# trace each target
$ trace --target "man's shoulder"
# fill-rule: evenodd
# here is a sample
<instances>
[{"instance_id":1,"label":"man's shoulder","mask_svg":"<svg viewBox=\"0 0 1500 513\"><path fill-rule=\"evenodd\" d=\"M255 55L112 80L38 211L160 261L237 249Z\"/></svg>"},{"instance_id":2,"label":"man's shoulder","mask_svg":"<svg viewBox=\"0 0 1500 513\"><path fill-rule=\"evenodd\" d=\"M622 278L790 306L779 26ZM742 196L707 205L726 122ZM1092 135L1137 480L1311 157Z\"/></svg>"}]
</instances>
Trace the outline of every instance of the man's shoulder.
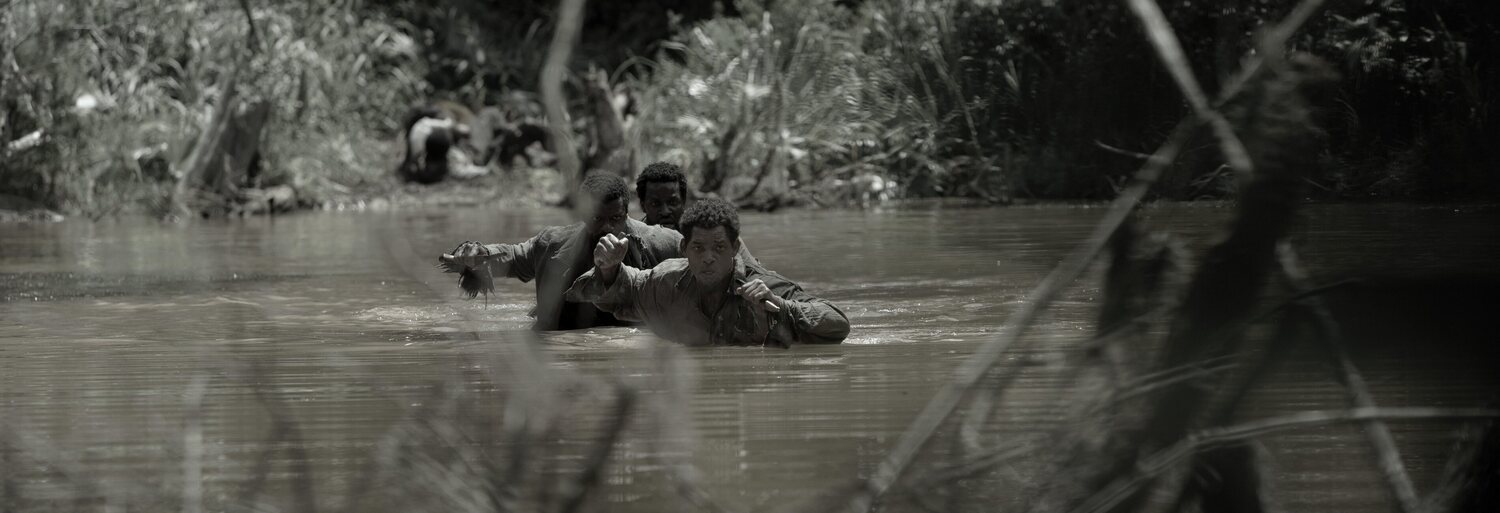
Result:
<instances>
[{"instance_id":1,"label":"man's shoulder","mask_svg":"<svg viewBox=\"0 0 1500 513\"><path fill-rule=\"evenodd\" d=\"M786 286L800 289L800 285L780 274L767 268L758 262L753 260L749 261L744 260L745 256L741 255L741 261L745 267L746 273L748 278L759 278L770 287L775 288L779 286Z\"/></svg>"},{"instance_id":2,"label":"man's shoulder","mask_svg":"<svg viewBox=\"0 0 1500 513\"><path fill-rule=\"evenodd\" d=\"M567 225L550 226L542 229L535 237L537 241L548 246L556 246L560 245L576 236L582 228L581 222Z\"/></svg>"},{"instance_id":3,"label":"man's shoulder","mask_svg":"<svg viewBox=\"0 0 1500 513\"><path fill-rule=\"evenodd\" d=\"M673 229L660 226L647 224L636 219L631 218L627 220L627 224L632 232L642 237L658 237L668 239L681 239L680 233Z\"/></svg>"},{"instance_id":4,"label":"man's shoulder","mask_svg":"<svg viewBox=\"0 0 1500 513\"><path fill-rule=\"evenodd\" d=\"M665 247L669 245L671 249L675 250L681 239L681 234L674 229L653 225L649 225L634 219L629 219L627 223L632 233L648 244L660 245Z\"/></svg>"},{"instance_id":5,"label":"man's shoulder","mask_svg":"<svg viewBox=\"0 0 1500 513\"><path fill-rule=\"evenodd\" d=\"M656 279L676 279L688 272L688 266L686 258L673 258L662 261L654 267L644 271L650 271L651 275Z\"/></svg>"}]
</instances>

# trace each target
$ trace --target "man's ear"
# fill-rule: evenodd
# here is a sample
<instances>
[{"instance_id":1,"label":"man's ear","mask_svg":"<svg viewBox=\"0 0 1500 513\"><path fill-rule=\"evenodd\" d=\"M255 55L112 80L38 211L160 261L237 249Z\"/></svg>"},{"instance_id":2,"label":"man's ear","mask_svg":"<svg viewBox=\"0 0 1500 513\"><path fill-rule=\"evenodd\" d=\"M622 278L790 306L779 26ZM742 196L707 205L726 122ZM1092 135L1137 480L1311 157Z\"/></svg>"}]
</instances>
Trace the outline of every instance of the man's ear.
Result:
<instances>
[{"instance_id":1,"label":"man's ear","mask_svg":"<svg viewBox=\"0 0 1500 513\"><path fill-rule=\"evenodd\" d=\"M737 237L732 243L732 247L735 253L738 253L742 245L741 238Z\"/></svg>"}]
</instances>

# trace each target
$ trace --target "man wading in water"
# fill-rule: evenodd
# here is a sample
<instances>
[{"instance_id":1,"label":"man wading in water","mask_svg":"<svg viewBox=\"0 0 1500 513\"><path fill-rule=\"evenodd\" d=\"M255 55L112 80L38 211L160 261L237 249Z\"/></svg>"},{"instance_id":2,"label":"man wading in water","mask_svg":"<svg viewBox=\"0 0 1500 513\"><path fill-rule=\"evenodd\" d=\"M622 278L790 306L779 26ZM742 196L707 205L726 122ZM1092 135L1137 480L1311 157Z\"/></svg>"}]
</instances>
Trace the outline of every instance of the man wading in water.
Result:
<instances>
[{"instance_id":1,"label":"man wading in water","mask_svg":"<svg viewBox=\"0 0 1500 513\"><path fill-rule=\"evenodd\" d=\"M850 328L846 315L831 303L806 293L800 286L754 262L736 256L740 249L738 216L734 206L718 198L706 198L690 206L681 217L679 227L684 233L681 253L687 257L668 260L646 270L625 263L632 244L628 240L610 235L600 238L593 252L593 269L579 276L565 296L571 301L590 301L621 319L643 321L659 336L686 345L771 345L785 347L795 343L839 343L847 337Z\"/></svg>"},{"instance_id":2,"label":"man wading in water","mask_svg":"<svg viewBox=\"0 0 1500 513\"><path fill-rule=\"evenodd\" d=\"M638 268L651 268L663 261L678 257L681 237L675 230L645 224L629 218L627 190L624 179L612 174L591 174L580 184L579 201L586 208L583 222L544 229L534 237L519 244L483 244L476 242L465 242L439 259L445 272L460 273L460 285L469 298L493 290L492 276L507 276L526 282L536 278L536 306L532 312L535 330L563 330L625 325L623 321L590 303L566 300L562 293L577 276L590 268L590 248L607 234L618 242L622 260Z\"/></svg>"},{"instance_id":3,"label":"man wading in water","mask_svg":"<svg viewBox=\"0 0 1500 513\"><path fill-rule=\"evenodd\" d=\"M643 169L636 182L636 193L645 216L641 220L648 225L655 225L676 230L682 212L688 198L688 184L679 166L664 162L655 162Z\"/></svg>"},{"instance_id":4,"label":"man wading in water","mask_svg":"<svg viewBox=\"0 0 1500 513\"><path fill-rule=\"evenodd\" d=\"M676 230L689 194L688 185L685 176L677 165L664 162L657 162L647 166L638 177L636 184L637 197L645 214L641 220L647 224L667 227ZM759 261L751 254L747 245L741 241L738 256L746 261L758 265Z\"/></svg>"}]
</instances>

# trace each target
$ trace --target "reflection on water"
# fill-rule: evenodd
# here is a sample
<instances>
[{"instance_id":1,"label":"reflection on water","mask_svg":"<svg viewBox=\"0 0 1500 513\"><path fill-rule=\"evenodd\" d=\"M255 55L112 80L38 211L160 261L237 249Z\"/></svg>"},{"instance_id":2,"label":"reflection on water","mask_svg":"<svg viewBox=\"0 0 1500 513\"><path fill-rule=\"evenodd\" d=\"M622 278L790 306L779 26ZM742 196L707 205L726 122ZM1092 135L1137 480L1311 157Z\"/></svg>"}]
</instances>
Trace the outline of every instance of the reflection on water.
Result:
<instances>
[{"instance_id":1,"label":"reflection on water","mask_svg":"<svg viewBox=\"0 0 1500 513\"><path fill-rule=\"evenodd\" d=\"M171 508L183 487L184 425L202 423L202 498L212 511L243 500L275 426L265 404L280 404L298 426L305 454L276 456L260 502L288 507L297 500L294 460L306 463L322 508L345 504L391 430L447 388L479 405L468 417L488 420L484 399L504 396L480 364L528 339L531 285L504 281L487 301L460 301L452 279L431 266L434 256L464 240L519 241L547 225L567 222L564 212L468 211L326 214L180 226L130 221L0 226L0 414L29 456L4 460L20 476L22 497L39 509L71 509L69 472L87 477L101 495L163 498ZM692 421L671 427L644 420L630 426L603 481L610 510L655 511L674 503L668 462L685 459L697 465L707 492L734 511L760 511L815 498L872 472L875 464L955 366L1000 325L1029 289L1090 231L1103 210L1076 206L1000 209L905 209L879 212L811 211L745 216L744 236L762 262L844 308L855 328L845 346L784 349L706 348L684 351L696 383L684 399ZM1500 246L1492 232L1500 215L1495 208L1314 206L1295 236L1313 273L1327 278L1371 273L1496 272ZM1342 425L1307 429L1268 440L1284 505L1293 511L1365 511L1385 507L1380 482L1356 428ZM1057 421L1070 349L1090 333L1099 286L1087 279L1069 290L1031 332L1041 341L1004 362L1025 367L984 433L987 443L1004 444L1046 432ZM1358 358L1382 406L1483 406L1496 390L1493 364L1442 346L1416 343L1369 349ZM540 340L551 366L638 387L652 405L670 396L659 382L658 342L642 329L616 328L543 335ZM1345 406L1319 359L1301 354L1277 370L1274 385L1258 392L1252 411L1265 414ZM557 474L577 469L609 418L611 399L583 393L566 407L568 424L537 465ZM1459 427L1451 423L1402 422L1391 426L1421 491L1434 485ZM1201 248L1230 211L1219 207L1171 206L1144 209L1145 221ZM186 408L185 393L199 376L207 380L201 408ZM364 511L399 510L399 504L362 503ZM1016 469L997 469L996 480L1015 482ZM1004 500L1004 489L969 492ZM888 509L907 510L913 504L892 500Z\"/></svg>"}]
</instances>

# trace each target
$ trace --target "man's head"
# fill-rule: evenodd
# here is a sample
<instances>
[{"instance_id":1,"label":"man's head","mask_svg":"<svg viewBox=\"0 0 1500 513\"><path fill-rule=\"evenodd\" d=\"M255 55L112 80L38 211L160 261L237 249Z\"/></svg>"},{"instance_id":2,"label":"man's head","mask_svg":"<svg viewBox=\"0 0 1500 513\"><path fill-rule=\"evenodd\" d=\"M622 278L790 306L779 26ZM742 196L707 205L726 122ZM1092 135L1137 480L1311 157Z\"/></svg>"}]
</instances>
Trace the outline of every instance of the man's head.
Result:
<instances>
[{"instance_id":1,"label":"man's head","mask_svg":"<svg viewBox=\"0 0 1500 513\"><path fill-rule=\"evenodd\" d=\"M647 166L638 177L636 184L636 192L642 208L646 215L644 222L653 225L659 225L674 229L678 228L679 219L688 194L687 182L680 168L676 165L664 162L657 162Z\"/></svg>"},{"instance_id":2,"label":"man's head","mask_svg":"<svg viewBox=\"0 0 1500 513\"><path fill-rule=\"evenodd\" d=\"M736 208L726 201L718 198L706 198L696 202L682 214L678 228L683 235L681 253L688 261L690 271L700 283L719 283L728 278L734 270L734 260L740 246L739 235L739 220Z\"/></svg>"},{"instance_id":3,"label":"man's head","mask_svg":"<svg viewBox=\"0 0 1500 513\"><path fill-rule=\"evenodd\" d=\"M623 234L627 233L628 202L626 185L624 179L617 175L606 173L592 173L585 178L579 188L578 203L582 208L585 227L591 242L608 233Z\"/></svg>"}]
</instances>

